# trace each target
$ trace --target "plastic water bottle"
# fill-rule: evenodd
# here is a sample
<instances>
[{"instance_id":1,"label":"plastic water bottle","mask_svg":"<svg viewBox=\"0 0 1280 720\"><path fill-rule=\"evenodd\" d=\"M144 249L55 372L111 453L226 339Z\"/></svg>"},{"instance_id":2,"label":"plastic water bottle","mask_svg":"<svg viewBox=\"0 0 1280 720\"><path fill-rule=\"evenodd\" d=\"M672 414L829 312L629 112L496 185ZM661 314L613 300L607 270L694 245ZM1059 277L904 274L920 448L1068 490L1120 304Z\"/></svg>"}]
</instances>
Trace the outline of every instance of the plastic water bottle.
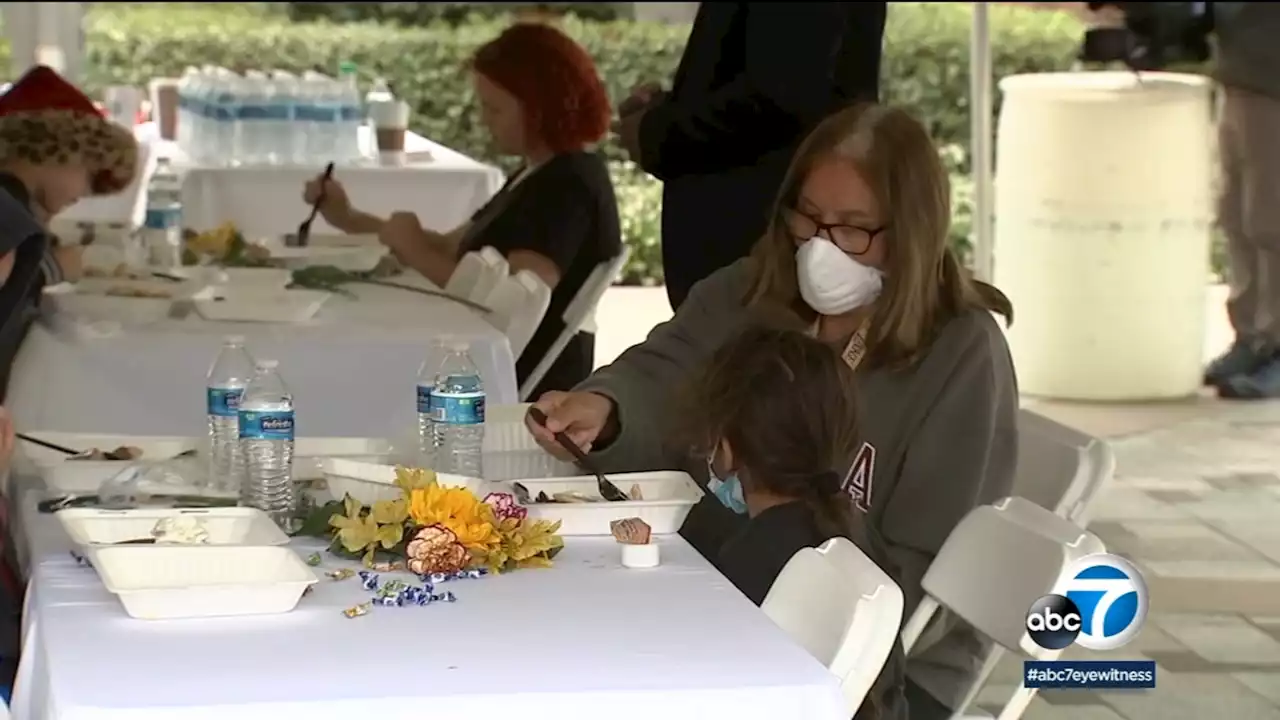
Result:
<instances>
[{"instance_id":1,"label":"plastic water bottle","mask_svg":"<svg viewBox=\"0 0 1280 720\"><path fill-rule=\"evenodd\" d=\"M448 352L437 343L420 366L415 387L416 393L417 431L419 460L427 467L431 467L434 460L436 444L432 398L437 379L436 372L440 365L441 352Z\"/></svg>"},{"instance_id":2,"label":"plastic water bottle","mask_svg":"<svg viewBox=\"0 0 1280 720\"><path fill-rule=\"evenodd\" d=\"M179 149L189 157L193 157L192 148L192 135L195 122L192 117L199 71L195 67L188 66L181 77L177 89L177 123L175 140Z\"/></svg>"},{"instance_id":3,"label":"plastic water bottle","mask_svg":"<svg viewBox=\"0 0 1280 720\"><path fill-rule=\"evenodd\" d=\"M339 77L337 85L337 97L339 108L339 126L337 148L335 162L346 164L355 164L362 159L360 144L361 129L364 123L364 112L358 85L358 74L356 64L344 61L340 66Z\"/></svg>"},{"instance_id":4,"label":"plastic water bottle","mask_svg":"<svg viewBox=\"0 0 1280 720\"><path fill-rule=\"evenodd\" d=\"M323 75L314 74L307 80L308 94L308 152L308 164L324 164L331 161L337 162L338 148L338 138L341 122L340 98L336 81Z\"/></svg>"},{"instance_id":5,"label":"plastic water bottle","mask_svg":"<svg viewBox=\"0 0 1280 720\"><path fill-rule=\"evenodd\" d=\"M290 73L282 71L274 71L271 76L275 85L274 100L270 110L271 128L270 133L269 162L281 164L302 164L305 160L305 135L299 131L297 107L300 103L301 88L298 78Z\"/></svg>"},{"instance_id":6,"label":"plastic water bottle","mask_svg":"<svg viewBox=\"0 0 1280 720\"><path fill-rule=\"evenodd\" d=\"M294 523L295 496L292 478L292 466L294 439L294 409L292 396L277 372L278 363L273 360L259 360L256 364L256 374L245 390L238 411L238 431L246 469L240 492L240 504L264 510L283 530L290 531Z\"/></svg>"},{"instance_id":7,"label":"plastic water bottle","mask_svg":"<svg viewBox=\"0 0 1280 720\"><path fill-rule=\"evenodd\" d=\"M210 446L209 479L214 488L239 492L244 470L239 437L238 412L244 391L255 375L255 364L245 347L243 336L227 336L208 373L206 386L208 430Z\"/></svg>"},{"instance_id":8,"label":"plastic water bottle","mask_svg":"<svg viewBox=\"0 0 1280 720\"><path fill-rule=\"evenodd\" d=\"M431 401L436 469L475 478L483 478L482 456L486 397L480 375L468 352L468 346L464 343L449 342L447 352L436 372Z\"/></svg>"},{"instance_id":9,"label":"plastic water bottle","mask_svg":"<svg viewBox=\"0 0 1280 720\"><path fill-rule=\"evenodd\" d=\"M160 158L157 162L157 168L147 187L147 206L143 231L143 245L146 251L146 264L152 267L166 269L182 267L182 216L181 181L173 170L167 158Z\"/></svg>"},{"instance_id":10,"label":"plastic water bottle","mask_svg":"<svg viewBox=\"0 0 1280 720\"><path fill-rule=\"evenodd\" d=\"M210 153L207 159L210 163L226 165L234 164L237 159L239 128L240 77L233 72L219 67L215 72L215 80L212 90L213 141L209 149Z\"/></svg>"},{"instance_id":11,"label":"plastic water bottle","mask_svg":"<svg viewBox=\"0 0 1280 720\"><path fill-rule=\"evenodd\" d=\"M267 137L271 130L271 124L268 117L269 105L273 102L269 80L265 74L256 70L249 70L238 83L237 132L237 151L233 154L240 165L258 165L266 162L267 148Z\"/></svg>"}]
</instances>

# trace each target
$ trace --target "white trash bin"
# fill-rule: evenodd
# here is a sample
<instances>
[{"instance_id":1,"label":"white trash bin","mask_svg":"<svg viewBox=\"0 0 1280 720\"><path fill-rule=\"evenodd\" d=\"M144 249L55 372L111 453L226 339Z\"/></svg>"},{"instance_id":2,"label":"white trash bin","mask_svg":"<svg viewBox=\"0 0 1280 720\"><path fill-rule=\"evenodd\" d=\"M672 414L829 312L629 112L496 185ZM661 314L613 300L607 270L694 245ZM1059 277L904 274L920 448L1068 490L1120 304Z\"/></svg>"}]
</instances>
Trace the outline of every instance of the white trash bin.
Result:
<instances>
[{"instance_id":1,"label":"white trash bin","mask_svg":"<svg viewBox=\"0 0 1280 720\"><path fill-rule=\"evenodd\" d=\"M1013 300L1015 321L1008 335L1022 393L1053 398L1106 401L1169 399L1194 394L1201 384L1212 209L1211 82L1198 76L1162 73L1082 72L1011 76L999 82L1004 98L998 126L995 207L995 284Z\"/></svg>"}]
</instances>

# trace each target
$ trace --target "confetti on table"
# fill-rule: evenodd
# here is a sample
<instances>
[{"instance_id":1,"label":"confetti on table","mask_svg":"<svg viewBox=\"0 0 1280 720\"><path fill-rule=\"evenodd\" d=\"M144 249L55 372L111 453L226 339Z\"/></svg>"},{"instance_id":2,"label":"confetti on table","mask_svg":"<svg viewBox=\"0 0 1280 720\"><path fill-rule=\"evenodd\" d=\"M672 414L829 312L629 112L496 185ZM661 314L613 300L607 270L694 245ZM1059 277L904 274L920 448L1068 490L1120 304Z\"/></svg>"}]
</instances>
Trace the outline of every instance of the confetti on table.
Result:
<instances>
[{"instance_id":1,"label":"confetti on table","mask_svg":"<svg viewBox=\"0 0 1280 720\"><path fill-rule=\"evenodd\" d=\"M306 564L313 567L319 566L321 564L322 560L321 556L319 552L314 552L306 558Z\"/></svg>"},{"instance_id":2,"label":"confetti on table","mask_svg":"<svg viewBox=\"0 0 1280 720\"><path fill-rule=\"evenodd\" d=\"M356 572L348 568L342 568L326 572L326 576L332 580L337 581L345 580L356 576Z\"/></svg>"}]
</instances>

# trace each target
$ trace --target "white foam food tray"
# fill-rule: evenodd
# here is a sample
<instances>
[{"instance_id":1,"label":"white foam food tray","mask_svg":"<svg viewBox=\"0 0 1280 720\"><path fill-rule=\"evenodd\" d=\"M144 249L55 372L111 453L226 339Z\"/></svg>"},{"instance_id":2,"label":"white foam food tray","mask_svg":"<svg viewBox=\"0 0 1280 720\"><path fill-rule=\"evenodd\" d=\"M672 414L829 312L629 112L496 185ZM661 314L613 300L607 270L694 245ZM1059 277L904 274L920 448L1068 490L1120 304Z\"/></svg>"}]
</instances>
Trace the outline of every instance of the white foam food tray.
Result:
<instances>
[{"instance_id":1,"label":"white foam food tray","mask_svg":"<svg viewBox=\"0 0 1280 720\"><path fill-rule=\"evenodd\" d=\"M331 242L311 243L306 247L289 247L279 243L268 244L272 259L279 262L289 269L298 269L311 266L331 266L350 272L365 272L373 270L388 253L388 248L380 244L371 244L363 242L342 245Z\"/></svg>"},{"instance_id":2,"label":"white foam food tray","mask_svg":"<svg viewBox=\"0 0 1280 720\"><path fill-rule=\"evenodd\" d=\"M326 485L334 500L340 500L348 495L365 505L371 505L376 502L399 499L403 494L395 484L396 465L386 462L370 461L350 458L330 457L320 461ZM437 473L437 480L442 486L466 488L475 491L481 490L485 483L480 479L447 473Z\"/></svg>"},{"instance_id":3,"label":"white foam food tray","mask_svg":"<svg viewBox=\"0 0 1280 720\"><path fill-rule=\"evenodd\" d=\"M201 449L202 442L190 438L95 435L33 431L30 436L73 449L85 451L93 449L109 452L123 446L137 447L143 454L135 460L79 460L35 444L19 440L24 455L31 460L48 488L56 492L81 493L96 492L103 482L135 463L166 460L188 451Z\"/></svg>"},{"instance_id":4,"label":"white foam food tray","mask_svg":"<svg viewBox=\"0 0 1280 720\"><path fill-rule=\"evenodd\" d=\"M44 297L56 312L90 322L113 321L129 324L144 324L162 320L167 317L174 302L190 291L182 289L181 284L166 281L85 279L75 285L63 283L45 288ZM105 294L108 288L134 288L145 287L170 293L168 297L124 297Z\"/></svg>"},{"instance_id":5,"label":"white foam food tray","mask_svg":"<svg viewBox=\"0 0 1280 720\"><path fill-rule=\"evenodd\" d=\"M295 290L226 286L219 288L208 288L194 298L196 311L205 320L223 322L296 323L310 321L332 294L326 292L300 289Z\"/></svg>"},{"instance_id":6,"label":"white foam food tray","mask_svg":"<svg viewBox=\"0 0 1280 720\"><path fill-rule=\"evenodd\" d=\"M237 267L217 268L214 274L215 284L228 286L222 290L226 294L232 294L237 290L244 288L274 291L284 291L292 280L292 270L277 268Z\"/></svg>"},{"instance_id":7,"label":"white foam food tray","mask_svg":"<svg viewBox=\"0 0 1280 720\"><path fill-rule=\"evenodd\" d=\"M166 545L160 546L116 545L88 547L87 555L107 590L118 596L127 614L143 620L180 619L286 613L294 609L308 587L318 581L316 575L292 549L284 546L198 546Z\"/></svg>"},{"instance_id":8,"label":"white foam food tray","mask_svg":"<svg viewBox=\"0 0 1280 720\"><path fill-rule=\"evenodd\" d=\"M104 481L116 475L136 461L101 461L71 460L64 454L19 439L21 456L29 460L50 490L55 492L84 493L96 492ZM79 450L97 449L108 452L122 446L136 447L144 451L138 461L163 461L190 450L207 454L207 438L103 435L38 431L30 431L32 436L52 443ZM326 456L381 457L391 453L391 445L387 440L368 438L330 438L300 437L295 441L294 474L300 477L320 477L319 459Z\"/></svg>"},{"instance_id":9,"label":"white foam food tray","mask_svg":"<svg viewBox=\"0 0 1280 720\"><path fill-rule=\"evenodd\" d=\"M246 545L265 546L286 545L290 540L279 527L263 512L254 508L232 507L203 509L141 509L119 510L76 508L59 511L56 515L73 542L81 546L105 545L150 537L158 522L173 518L196 518L208 533L208 545ZM143 547L158 548L167 544L157 544Z\"/></svg>"},{"instance_id":10,"label":"white foam food tray","mask_svg":"<svg viewBox=\"0 0 1280 720\"><path fill-rule=\"evenodd\" d=\"M526 506L530 517L561 522L560 534L567 536L598 536L611 534L610 523L616 520L635 517L647 523L655 535L674 534L678 531L692 508L703 496L703 491L687 473L676 471L607 474L608 478L624 493L630 493L633 485L639 486L642 501L531 504ZM531 478L518 481L536 498L540 491L550 495L563 492L573 492L592 497L600 497L594 475L556 478ZM493 484L502 491L511 492L510 482Z\"/></svg>"}]
</instances>

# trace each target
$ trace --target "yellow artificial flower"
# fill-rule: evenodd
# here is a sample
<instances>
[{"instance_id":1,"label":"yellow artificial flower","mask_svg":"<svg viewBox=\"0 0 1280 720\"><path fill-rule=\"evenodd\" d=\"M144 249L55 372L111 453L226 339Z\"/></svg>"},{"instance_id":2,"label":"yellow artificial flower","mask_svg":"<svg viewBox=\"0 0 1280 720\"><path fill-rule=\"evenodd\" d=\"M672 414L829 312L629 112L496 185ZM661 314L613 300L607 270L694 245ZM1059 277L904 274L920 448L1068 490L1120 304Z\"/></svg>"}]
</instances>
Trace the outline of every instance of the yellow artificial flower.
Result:
<instances>
[{"instance_id":1,"label":"yellow artificial flower","mask_svg":"<svg viewBox=\"0 0 1280 720\"><path fill-rule=\"evenodd\" d=\"M396 478L395 483L402 491L406 499L413 490L426 487L437 482L436 474L433 470L416 468L397 467L395 471Z\"/></svg>"},{"instance_id":2,"label":"yellow artificial flower","mask_svg":"<svg viewBox=\"0 0 1280 720\"><path fill-rule=\"evenodd\" d=\"M395 500L374 502L370 514L379 525L386 525L390 524L403 525L408 518L408 501L403 498Z\"/></svg>"},{"instance_id":3,"label":"yellow artificial flower","mask_svg":"<svg viewBox=\"0 0 1280 720\"><path fill-rule=\"evenodd\" d=\"M386 549L393 547L401 540L403 532L403 520L395 524L380 525L372 511L367 515L363 513L364 507L348 494L344 499L344 515L335 514L330 517L329 524L338 529L337 537L346 551L353 553L365 552L364 563L370 564L379 545Z\"/></svg>"},{"instance_id":4,"label":"yellow artificial flower","mask_svg":"<svg viewBox=\"0 0 1280 720\"><path fill-rule=\"evenodd\" d=\"M409 496L409 515L414 525L421 527L439 524L451 530L461 544L469 550L483 550L498 545L501 541L490 508L465 488L448 488L440 486L433 478L427 485L411 490Z\"/></svg>"}]
</instances>

